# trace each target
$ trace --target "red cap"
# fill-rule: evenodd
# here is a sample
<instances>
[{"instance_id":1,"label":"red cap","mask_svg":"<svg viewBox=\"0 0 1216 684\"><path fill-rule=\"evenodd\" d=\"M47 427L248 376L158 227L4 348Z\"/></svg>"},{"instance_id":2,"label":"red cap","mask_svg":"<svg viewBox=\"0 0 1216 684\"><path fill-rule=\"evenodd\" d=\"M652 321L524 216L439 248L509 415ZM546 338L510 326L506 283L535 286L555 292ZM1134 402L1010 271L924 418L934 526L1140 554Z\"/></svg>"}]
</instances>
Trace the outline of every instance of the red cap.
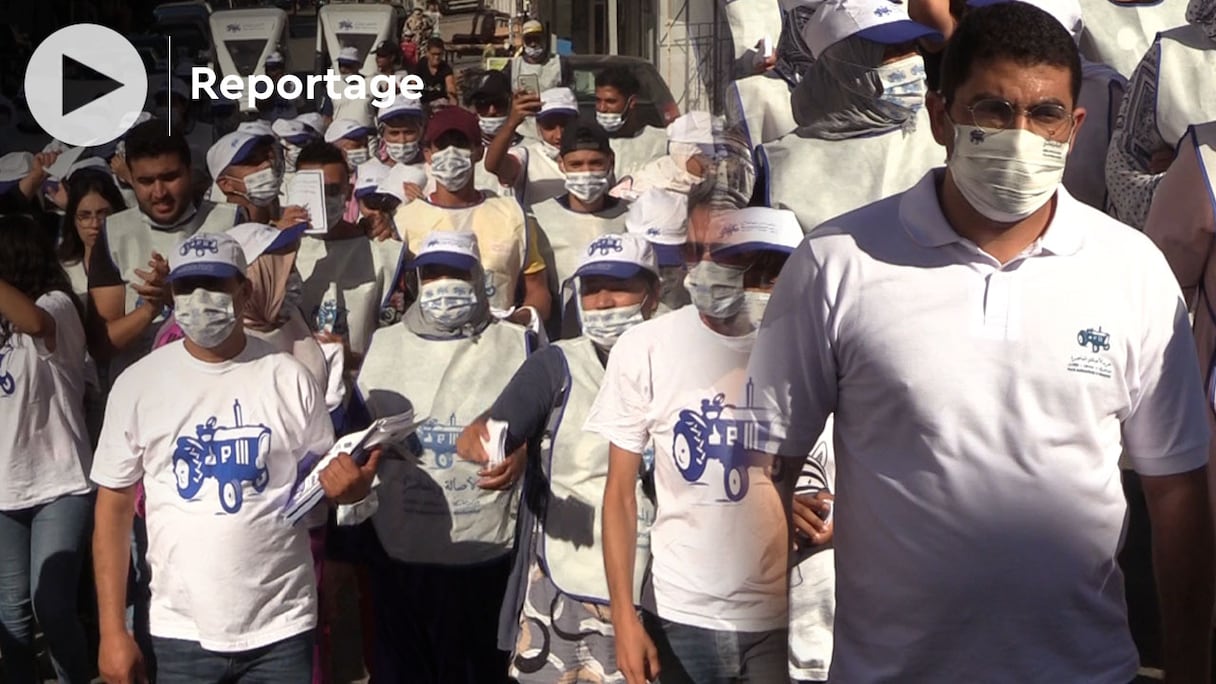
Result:
<instances>
[{"instance_id":1,"label":"red cap","mask_svg":"<svg viewBox=\"0 0 1216 684\"><path fill-rule=\"evenodd\" d=\"M477 144L482 139L477 116L473 113L459 107L444 107L436 112L430 117L426 130L425 139L428 144L432 143L446 133L450 131L458 131L464 134L471 144Z\"/></svg>"}]
</instances>

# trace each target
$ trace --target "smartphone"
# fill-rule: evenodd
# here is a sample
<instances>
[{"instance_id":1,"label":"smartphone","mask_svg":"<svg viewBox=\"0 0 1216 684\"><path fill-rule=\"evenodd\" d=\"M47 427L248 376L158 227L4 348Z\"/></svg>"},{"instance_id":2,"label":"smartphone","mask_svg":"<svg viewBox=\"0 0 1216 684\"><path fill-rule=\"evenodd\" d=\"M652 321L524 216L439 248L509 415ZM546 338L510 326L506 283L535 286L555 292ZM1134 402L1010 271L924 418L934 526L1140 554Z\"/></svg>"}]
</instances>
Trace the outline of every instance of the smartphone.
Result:
<instances>
[{"instance_id":1,"label":"smartphone","mask_svg":"<svg viewBox=\"0 0 1216 684\"><path fill-rule=\"evenodd\" d=\"M537 74L522 74L519 78L520 86L522 91L536 96L540 96L539 81Z\"/></svg>"}]
</instances>

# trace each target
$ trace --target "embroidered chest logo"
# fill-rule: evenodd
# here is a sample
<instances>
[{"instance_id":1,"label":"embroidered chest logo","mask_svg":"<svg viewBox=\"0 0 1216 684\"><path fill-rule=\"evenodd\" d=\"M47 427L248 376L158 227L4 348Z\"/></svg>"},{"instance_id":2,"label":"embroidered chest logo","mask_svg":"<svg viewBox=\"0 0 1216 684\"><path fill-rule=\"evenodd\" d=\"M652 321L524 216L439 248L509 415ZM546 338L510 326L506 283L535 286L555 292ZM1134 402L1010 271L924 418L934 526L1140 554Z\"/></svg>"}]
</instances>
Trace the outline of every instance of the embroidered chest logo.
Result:
<instances>
[{"instance_id":1,"label":"embroidered chest logo","mask_svg":"<svg viewBox=\"0 0 1216 684\"><path fill-rule=\"evenodd\" d=\"M455 414L453 412L445 425L433 417L417 428L418 451L431 451L434 455L434 467L441 469L453 468L456 451L456 442L464 427L458 424Z\"/></svg>"},{"instance_id":2,"label":"embroidered chest logo","mask_svg":"<svg viewBox=\"0 0 1216 684\"><path fill-rule=\"evenodd\" d=\"M706 472L709 461L719 461L723 470L723 482L726 498L732 502L742 500L748 491L747 449L759 446L761 432L767 433L770 424L764 411L752 406L753 384L748 380L746 406L739 407L726 403L724 393L701 401L700 411L682 410L674 430L672 452L676 467L686 481L693 483L701 481Z\"/></svg>"},{"instance_id":3,"label":"embroidered chest logo","mask_svg":"<svg viewBox=\"0 0 1216 684\"><path fill-rule=\"evenodd\" d=\"M0 350L0 395L10 396L15 393L16 386L15 379L11 372L7 369L6 358L13 352L13 347L9 339Z\"/></svg>"},{"instance_id":4,"label":"embroidered chest logo","mask_svg":"<svg viewBox=\"0 0 1216 684\"><path fill-rule=\"evenodd\" d=\"M212 416L205 423L196 426L197 437L178 437L172 460L173 471L178 492L183 499L190 500L198 493L207 478L213 478L218 482L220 503L224 511L230 514L238 512L242 508L245 482L250 483L257 494L263 492L268 484L269 474L266 462L271 446L271 430L263 425L244 425L239 400L233 403L233 426L218 426L216 417Z\"/></svg>"},{"instance_id":5,"label":"embroidered chest logo","mask_svg":"<svg viewBox=\"0 0 1216 684\"><path fill-rule=\"evenodd\" d=\"M1113 362L1099 353L1111 350L1111 341L1110 334L1099 326L1095 328L1087 328L1079 330L1076 337L1077 345L1088 352L1070 356L1067 371L1098 376L1104 378L1112 378L1114 371Z\"/></svg>"}]
</instances>

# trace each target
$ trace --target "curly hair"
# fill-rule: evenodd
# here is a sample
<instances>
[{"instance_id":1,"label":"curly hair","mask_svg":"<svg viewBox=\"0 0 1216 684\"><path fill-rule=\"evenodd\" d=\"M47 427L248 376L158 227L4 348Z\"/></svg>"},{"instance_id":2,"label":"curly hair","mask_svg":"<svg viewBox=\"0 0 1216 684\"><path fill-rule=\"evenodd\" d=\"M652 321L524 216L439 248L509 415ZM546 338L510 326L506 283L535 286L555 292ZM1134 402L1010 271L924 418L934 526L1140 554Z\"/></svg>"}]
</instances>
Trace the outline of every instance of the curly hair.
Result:
<instances>
[{"instance_id":1,"label":"curly hair","mask_svg":"<svg viewBox=\"0 0 1216 684\"><path fill-rule=\"evenodd\" d=\"M0 216L0 273L5 281L34 301L51 291L63 291L77 304L79 314L79 303L74 295L70 280L57 258L53 246L39 235L39 226L31 217L24 215ZM10 322L0 316L0 346L6 344L13 333Z\"/></svg>"}]
</instances>

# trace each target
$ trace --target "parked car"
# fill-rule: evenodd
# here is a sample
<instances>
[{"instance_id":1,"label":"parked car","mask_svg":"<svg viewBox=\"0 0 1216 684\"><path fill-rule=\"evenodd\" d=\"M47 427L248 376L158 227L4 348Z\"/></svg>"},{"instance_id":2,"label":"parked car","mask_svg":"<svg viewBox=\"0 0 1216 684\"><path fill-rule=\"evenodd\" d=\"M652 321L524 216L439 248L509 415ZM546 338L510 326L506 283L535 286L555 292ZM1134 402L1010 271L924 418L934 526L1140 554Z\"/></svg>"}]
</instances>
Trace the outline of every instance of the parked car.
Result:
<instances>
[{"instance_id":1,"label":"parked car","mask_svg":"<svg viewBox=\"0 0 1216 684\"><path fill-rule=\"evenodd\" d=\"M641 86L635 106L644 124L664 128L681 114L670 90L654 65L641 58L614 55L563 55L565 73L570 74L569 81L578 101L581 114L593 116L595 109L595 75L603 69L614 66L625 66L635 74Z\"/></svg>"}]
</instances>

